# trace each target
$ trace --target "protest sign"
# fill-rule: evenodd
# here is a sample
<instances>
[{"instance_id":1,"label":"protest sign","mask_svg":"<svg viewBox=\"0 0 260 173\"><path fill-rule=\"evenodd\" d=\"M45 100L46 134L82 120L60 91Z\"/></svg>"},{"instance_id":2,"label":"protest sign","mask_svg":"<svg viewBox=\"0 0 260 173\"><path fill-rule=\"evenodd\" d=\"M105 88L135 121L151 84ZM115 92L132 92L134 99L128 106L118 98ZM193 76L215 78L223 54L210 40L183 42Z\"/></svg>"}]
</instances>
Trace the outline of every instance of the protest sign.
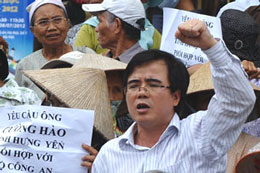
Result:
<instances>
[{"instance_id":1,"label":"protest sign","mask_svg":"<svg viewBox=\"0 0 260 173\"><path fill-rule=\"evenodd\" d=\"M81 147L82 143L89 145L91 144L92 133L94 120L94 111L77 109L61 108L42 106L27 106L17 106L0 108L0 172L6 173L15 172L42 173L63 173L68 172L79 173L83 173L87 172L87 169L81 166L81 158L87 153Z\"/></svg>"},{"instance_id":2,"label":"protest sign","mask_svg":"<svg viewBox=\"0 0 260 173\"><path fill-rule=\"evenodd\" d=\"M177 31L177 27L182 23L186 22L187 20L194 19L198 19L202 21L204 21L213 37L222 39L222 36L221 23L219 18L205 15L203 15L191 12L169 8L164 8L163 11L163 29L161 45L160 49L164 51L168 52L174 55L175 57L180 59L185 65L187 67L197 64L199 64L207 62L208 60L206 56L201 50L200 48L194 47L184 43L175 37L175 32Z\"/></svg>"}]
</instances>

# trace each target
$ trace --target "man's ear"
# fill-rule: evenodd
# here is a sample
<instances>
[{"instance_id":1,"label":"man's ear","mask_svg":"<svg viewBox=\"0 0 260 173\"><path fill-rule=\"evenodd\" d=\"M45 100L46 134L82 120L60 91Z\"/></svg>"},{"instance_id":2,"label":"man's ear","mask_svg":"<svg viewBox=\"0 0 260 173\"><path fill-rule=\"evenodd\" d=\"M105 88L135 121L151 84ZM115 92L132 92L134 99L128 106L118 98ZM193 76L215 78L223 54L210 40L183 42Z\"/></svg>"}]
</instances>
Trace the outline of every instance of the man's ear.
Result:
<instances>
[{"instance_id":1,"label":"man's ear","mask_svg":"<svg viewBox=\"0 0 260 173\"><path fill-rule=\"evenodd\" d=\"M114 29L115 33L119 33L122 29L122 23L120 19L119 18L115 18L114 26L115 28Z\"/></svg>"},{"instance_id":2,"label":"man's ear","mask_svg":"<svg viewBox=\"0 0 260 173\"><path fill-rule=\"evenodd\" d=\"M173 101L173 105L176 106L179 104L181 97L181 92L182 91L178 90L176 91L172 93L171 93Z\"/></svg>"}]
</instances>

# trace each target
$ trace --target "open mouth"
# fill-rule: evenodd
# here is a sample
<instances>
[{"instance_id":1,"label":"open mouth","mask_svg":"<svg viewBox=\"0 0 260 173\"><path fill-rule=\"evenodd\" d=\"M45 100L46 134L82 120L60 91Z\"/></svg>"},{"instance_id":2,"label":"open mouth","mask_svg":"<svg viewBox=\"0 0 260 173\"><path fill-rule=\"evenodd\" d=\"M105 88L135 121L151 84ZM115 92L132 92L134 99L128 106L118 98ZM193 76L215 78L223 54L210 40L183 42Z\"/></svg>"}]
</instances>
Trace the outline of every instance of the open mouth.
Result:
<instances>
[{"instance_id":1,"label":"open mouth","mask_svg":"<svg viewBox=\"0 0 260 173\"><path fill-rule=\"evenodd\" d=\"M150 108L147 104L141 103L137 105L137 109L139 110L143 109L147 109Z\"/></svg>"}]
</instances>

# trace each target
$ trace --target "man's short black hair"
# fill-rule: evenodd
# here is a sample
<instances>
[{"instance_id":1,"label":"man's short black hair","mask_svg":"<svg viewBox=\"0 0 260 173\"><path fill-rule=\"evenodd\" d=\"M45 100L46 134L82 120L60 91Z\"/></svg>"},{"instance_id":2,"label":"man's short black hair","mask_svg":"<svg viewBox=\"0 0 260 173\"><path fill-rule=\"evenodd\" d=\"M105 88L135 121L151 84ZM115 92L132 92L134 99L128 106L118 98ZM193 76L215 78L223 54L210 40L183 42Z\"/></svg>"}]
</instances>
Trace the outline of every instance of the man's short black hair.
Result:
<instances>
[{"instance_id":1,"label":"man's short black hair","mask_svg":"<svg viewBox=\"0 0 260 173\"><path fill-rule=\"evenodd\" d=\"M124 30L127 37L132 40L140 40L141 34L141 30L138 29L131 25L119 18L121 21L123 30Z\"/></svg>"},{"instance_id":2,"label":"man's short black hair","mask_svg":"<svg viewBox=\"0 0 260 173\"><path fill-rule=\"evenodd\" d=\"M9 70L8 61L5 53L0 49L0 80L3 81L6 79L9 73Z\"/></svg>"},{"instance_id":3,"label":"man's short black hair","mask_svg":"<svg viewBox=\"0 0 260 173\"><path fill-rule=\"evenodd\" d=\"M152 62L155 61L163 60L167 66L168 72L168 78L170 85L170 89L172 93L180 89L181 95L180 103L174 109L178 114L183 105L185 101L186 94L189 83L189 74L184 64L179 60L173 56L173 55L166 52L159 50L151 49L139 53L134 56L127 66L124 74L123 81L123 86L126 87L129 76L133 73L136 67L140 67L144 65Z\"/></svg>"}]
</instances>

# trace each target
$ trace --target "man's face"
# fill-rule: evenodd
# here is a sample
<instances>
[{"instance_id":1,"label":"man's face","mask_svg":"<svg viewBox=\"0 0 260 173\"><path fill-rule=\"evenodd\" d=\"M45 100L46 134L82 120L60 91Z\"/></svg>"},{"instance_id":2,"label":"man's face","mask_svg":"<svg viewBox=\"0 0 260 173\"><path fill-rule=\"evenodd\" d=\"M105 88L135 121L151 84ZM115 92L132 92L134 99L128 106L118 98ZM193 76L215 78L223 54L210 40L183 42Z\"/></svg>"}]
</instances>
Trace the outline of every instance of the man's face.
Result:
<instances>
[{"instance_id":1,"label":"man's face","mask_svg":"<svg viewBox=\"0 0 260 173\"><path fill-rule=\"evenodd\" d=\"M30 28L34 35L42 44L44 46L50 47L57 46L64 44L64 40L66 39L67 33L69 29L69 24L65 17L64 11L60 8L55 5L51 4L47 4L38 8L34 15L34 20L35 26L34 26ZM45 21L49 21L51 20L53 21L48 24L45 25L43 24L47 22Z\"/></svg>"},{"instance_id":2,"label":"man's face","mask_svg":"<svg viewBox=\"0 0 260 173\"><path fill-rule=\"evenodd\" d=\"M179 103L180 93L178 92L171 93L170 89L165 87L155 87L158 86L169 86L168 73L167 66L163 60L157 60L141 66L137 66L134 70L132 74L128 78L127 85L126 98L128 109L132 118L136 121L138 125L145 127L163 127L167 126L173 116L174 112L173 107ZM135 88L136 87L142 87L135 92L131 92L131 88ZM147 90L148 87L151 90Z\"/></svg>"},{"instance_id":3,"label":"man's face","mask_svg":"<svg viewBox=\"0 0 260 173\"><path fill-rule=\"evenodd\" d=\"M102 48L110 48L113 43L115 40L116 39L113 31L114 31L113 21L109 21L107 12L101 12L98 16L99 23L97 27L96 28L97 35L99 44L100 44Z\"/></svg>"}]
</instances>

